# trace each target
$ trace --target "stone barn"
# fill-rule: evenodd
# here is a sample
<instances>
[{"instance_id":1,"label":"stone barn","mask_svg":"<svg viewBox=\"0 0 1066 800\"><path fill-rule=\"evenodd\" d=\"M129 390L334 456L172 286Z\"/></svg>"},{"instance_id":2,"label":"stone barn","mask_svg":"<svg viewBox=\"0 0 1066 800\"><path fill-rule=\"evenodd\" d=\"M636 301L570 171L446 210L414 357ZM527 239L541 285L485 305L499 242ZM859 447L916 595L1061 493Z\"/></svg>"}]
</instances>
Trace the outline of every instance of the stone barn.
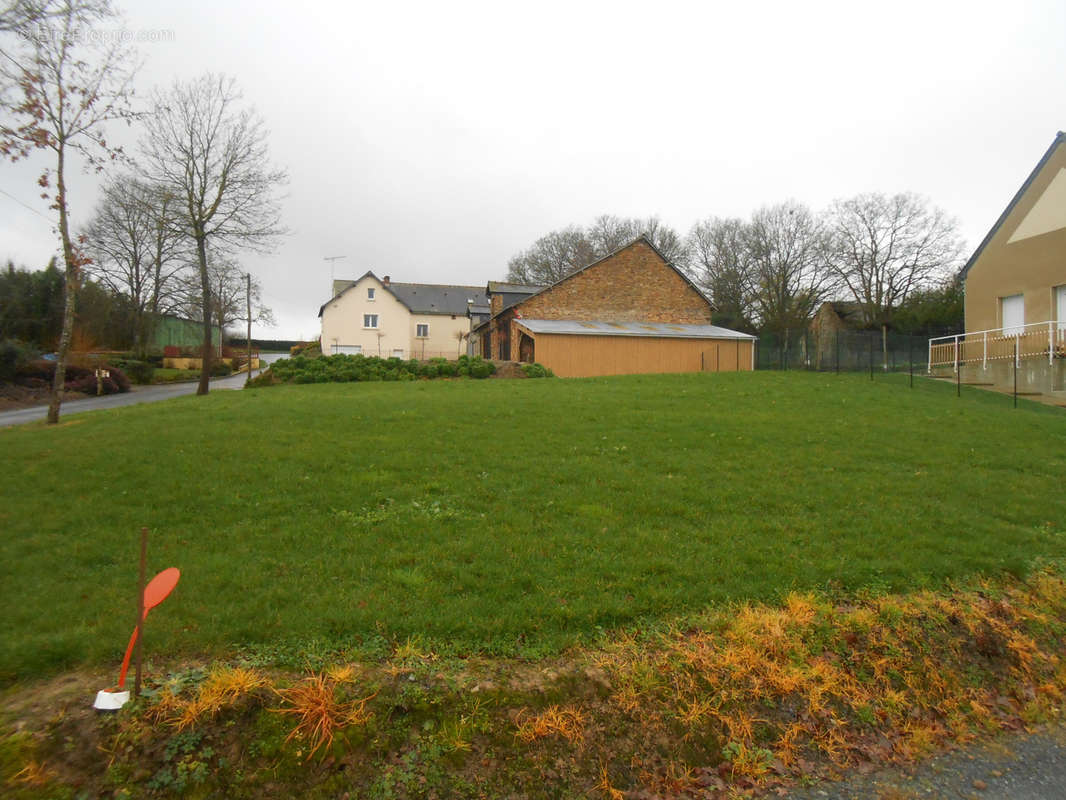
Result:
<instances>
[{"instance_id":1,"label":"stone barn","mask_svg":"<svg viewBox=\"0 0 1066 800\"><path fill-rule=\"evenodd\" d=\"M472 333L480 342L479 352L486 357L543 364L561 377L581 377L618 374L750 370L754 368L756 337L710 324L713 306L697 286L660 253L645 235L548 287L518 287L507 285L506 303L489 288L492 316Z\"/></svg>"}]
</instances>

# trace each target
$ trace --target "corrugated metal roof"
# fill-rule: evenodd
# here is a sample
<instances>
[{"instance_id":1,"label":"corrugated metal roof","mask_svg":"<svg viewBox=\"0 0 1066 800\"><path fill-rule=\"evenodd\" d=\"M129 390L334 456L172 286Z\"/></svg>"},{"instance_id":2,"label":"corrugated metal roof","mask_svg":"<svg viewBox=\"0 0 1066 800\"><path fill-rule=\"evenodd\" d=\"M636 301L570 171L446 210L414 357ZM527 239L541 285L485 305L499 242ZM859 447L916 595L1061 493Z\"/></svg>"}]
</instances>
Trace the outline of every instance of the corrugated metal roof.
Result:
<instances>
[{"instance_id":1,"label":"corrugated metal roof","mask_svg":"<svg viewBox=\"0 0 1066 800\"><path fill-rule=\"evenodd\" d=\"M638 321L629 322L570 320L542 320L521 318L516 321L532 333L553 334L631 336L661 338L702 338L756 340L756 336L712 325L673 324Z\"/></svg>"},{"instance_id":2,"label":"corrugated metal roof","mask_svg":"<svg viewBox=\"0 0 1066 800\"><path fill-rule=\"evenodd\" d=\"M540 291L547 287L544 285L532 285L493 281L489 281L487 287L489 293L509 293L532 294Z\"/></svg>"}]
</instances>

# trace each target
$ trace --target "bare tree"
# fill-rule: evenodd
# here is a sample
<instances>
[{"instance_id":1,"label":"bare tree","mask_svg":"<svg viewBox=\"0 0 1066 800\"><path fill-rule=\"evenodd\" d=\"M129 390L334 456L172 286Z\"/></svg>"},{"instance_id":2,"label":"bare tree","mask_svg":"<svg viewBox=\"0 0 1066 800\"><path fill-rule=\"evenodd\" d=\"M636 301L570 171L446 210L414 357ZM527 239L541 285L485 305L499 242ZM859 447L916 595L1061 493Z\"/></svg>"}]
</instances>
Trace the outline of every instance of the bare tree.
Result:
<instances>
[{"instance_id":1,"label":"bare tree","mask_svg":"<svg viewBox=\"0 0 1066 800\"><path fill-rule=\"evenodd\" d=\"M104 184L102 199L93 218L85 230L86 249L94 261L88 270L95 278L116 293L128 298L132 313L134 350L143 356L149 326L155 315L173 310L176 305L180 274L187 268L190 254L186 240L174 226L174 198L154 185L129 175L119 175Z\"/></svg>"},{"instance_id":2,"label":"bare tree","mask_svg":"<svg viewBox=\"0 0 1066 800\"><path fill-rule=\"evenodd\" d=\"M552 284L590 263L596 259L595 250L580 227L570 226L547 234L536 241L529 249L514 256L508 263L508 280L528 284Z\"/></svg>"},{"instance_id":3,"label":"bare tree","mask_svg":"<svg viewBox=\"0 0 1066 800\"><path fill-rule=\"evenodd\" d=\"M752 270L754 291L754 309L761 328L781 333L805 327L821 300L831 295L834 288L834 274L826 265L826 239L822 223L806 206L792 201L762 208L754 213L745 233L746 249Z\"/></svg>"},{"instance_id":4,"label":"bare tree","mask_svg":"<svg viewBox=\"0 0 1066 800\"><path fill-rule=\"evenodd\" d=\"M169 92L154 95L154 114L147 120L147 134L141 149L147 178L175 197L181 210L179 225L194 247L200 282L204 333L203 365L197 394L207 394L209 389L212 327L211 280L208 257L210 243L220 251L250 250L269 253L284 232L280 222L280 201L277 192L287 179L285 171L271 165L264 123L253 109L241 107L242 96L232 78L208 74L187 83L176 82Z\"/></svg>"},{"instance_id":5,"label":"bare tree","mask_svg":"<svg viewBox=\"0 0 1066 800\"><path fill-rule=\"evenodd\" d=\"M947 277L957 268L961 252L961 243L957 230L957 223L939 208L930 208L922 198L912 193L889 195L870 193L834 202L827 213L832 268L847 290L863 308L866 321L884 326L890 322L894 309L903 304L914 290L928 287Z\"/></svg>"},{"instance_id":6,"label":"bare tree","mask_svg":"<svg viewBox=\"0 0 1066 800\"><path fill-rule=\"evenodd\" d=\"M66 2L62 0L4 0L0 5L0 33L16 33L24 36L33 34L33 26L53 20L62 19L72 12L78 23L87 23L93 20L109 17L114 13L108 0L78 0L74 2Z\"/></svg>"},{"instance_id":7,"label":"bare tree","mask_svg":"<svg viewBox=\"0 0 1066 800\"><path fill-rule=\"evenodd\" d=\"M103 134L108 121L132 118L129 103L134 66L131 53L118 42L104 43L86 35L84 6L72 0L55 4L52 16L34 21L35 28L20 37L14 59L6 54L2 66L6 82L18 86L17 98L3 94L5 108L11 119L0 126L0 154L17 161L39 149L49 150L54 159L37 180L58 216L58 229L65 265L65 309L52 394L47 417L49 424L58 422L66 363L72 335L77 290L86 258L71 237L66 173L69 159L79 155L87 166L101 170L105 162L121 155L121 149L109 146ZM101 14L109 11L104 5Z\"/></svg>"},{"instance_id":8,"label":"bare tree","mask_svg":"<svg viewBox=\"0 0 1066 800\"><path fill-rule=\"evenodd\" d=\"M237 322L248 322L248 306L250 301L252 322L270 325L275 324L272 310L263 304L261 286L258 280L248 274L233 256L212 247L208 251L208 267L210 286L210 306L214 326L218 333L218 343L217 354L221 356L225 338L225 327ZM191 319L202 321L203 307L202 288L197 271L184 273L181 288L183 313Z\"/></svg>"},{"instance_id":9,"label":"bare tree","mask_svg":"<svg viewBox=\"0 0 1066 800\"><path fill-rule=\"evenodd\" d=\"M696 280L706 291L714 303L716 320L727 327L745 330L753 330L755 286L752 261L748 252L749 233L745 222L741 219L710 217L695 224L687 237L686 248L689 255L689 266Z\"/></svg>"},{"instance_id":10,"label":"bare tree","mask_svg":"<svg viewBox=\"0 0 1066 800\"><path fill-rule=\"evenodd\" d=\"M537 240L529 249L518 254L509 261L508 280L536 284L548 284L553 283L621 248L642 234L646 235L667 260L682 268L687 260L687 247L684 239L657 217L639 218L622 218L611 215L600 215L586 228L572 226L551 232Z\"/></svg>"}]
</instances>

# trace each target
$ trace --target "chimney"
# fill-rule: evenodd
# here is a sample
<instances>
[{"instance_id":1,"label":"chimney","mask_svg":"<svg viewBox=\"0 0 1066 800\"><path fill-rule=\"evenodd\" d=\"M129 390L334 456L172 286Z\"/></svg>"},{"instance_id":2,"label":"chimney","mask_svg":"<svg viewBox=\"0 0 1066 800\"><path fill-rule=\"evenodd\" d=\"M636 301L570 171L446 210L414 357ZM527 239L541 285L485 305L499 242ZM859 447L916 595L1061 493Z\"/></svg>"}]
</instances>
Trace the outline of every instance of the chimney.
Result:
<instances>
[{"instance_id":1,"label":"chimney","mask_svg":"<svg viewBox=\"0 0 1066 800\"><path fill-rule=\"evenodd\" d=\"M385 275L383 279L383 283L387 288L390 284L390 277L389 275Z\"/></svg>"}]
</instances>

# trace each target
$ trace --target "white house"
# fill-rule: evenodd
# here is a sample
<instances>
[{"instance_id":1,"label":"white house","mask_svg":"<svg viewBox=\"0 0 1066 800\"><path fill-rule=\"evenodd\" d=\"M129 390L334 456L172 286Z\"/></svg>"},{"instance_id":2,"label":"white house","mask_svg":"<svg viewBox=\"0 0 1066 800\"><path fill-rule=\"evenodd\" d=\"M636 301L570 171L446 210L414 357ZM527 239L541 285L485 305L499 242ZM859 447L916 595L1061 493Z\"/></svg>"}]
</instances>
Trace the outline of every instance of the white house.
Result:
<instances>
[{"instance_id":1,"label":"white house","mask_svg":"<svg viewBox=\"0 0 1066 800\"><path fill-rule=\"evenodd\" d=\"M320 308L322 350L324 354L343 353L421 359L437 357L454 358L467 351L467 340L471 327L470 309L487 306L484 287L391 282L389 275L380 279L369 271L358 279L333 281L333 298Z\"/></svg>"}]
</instances>

